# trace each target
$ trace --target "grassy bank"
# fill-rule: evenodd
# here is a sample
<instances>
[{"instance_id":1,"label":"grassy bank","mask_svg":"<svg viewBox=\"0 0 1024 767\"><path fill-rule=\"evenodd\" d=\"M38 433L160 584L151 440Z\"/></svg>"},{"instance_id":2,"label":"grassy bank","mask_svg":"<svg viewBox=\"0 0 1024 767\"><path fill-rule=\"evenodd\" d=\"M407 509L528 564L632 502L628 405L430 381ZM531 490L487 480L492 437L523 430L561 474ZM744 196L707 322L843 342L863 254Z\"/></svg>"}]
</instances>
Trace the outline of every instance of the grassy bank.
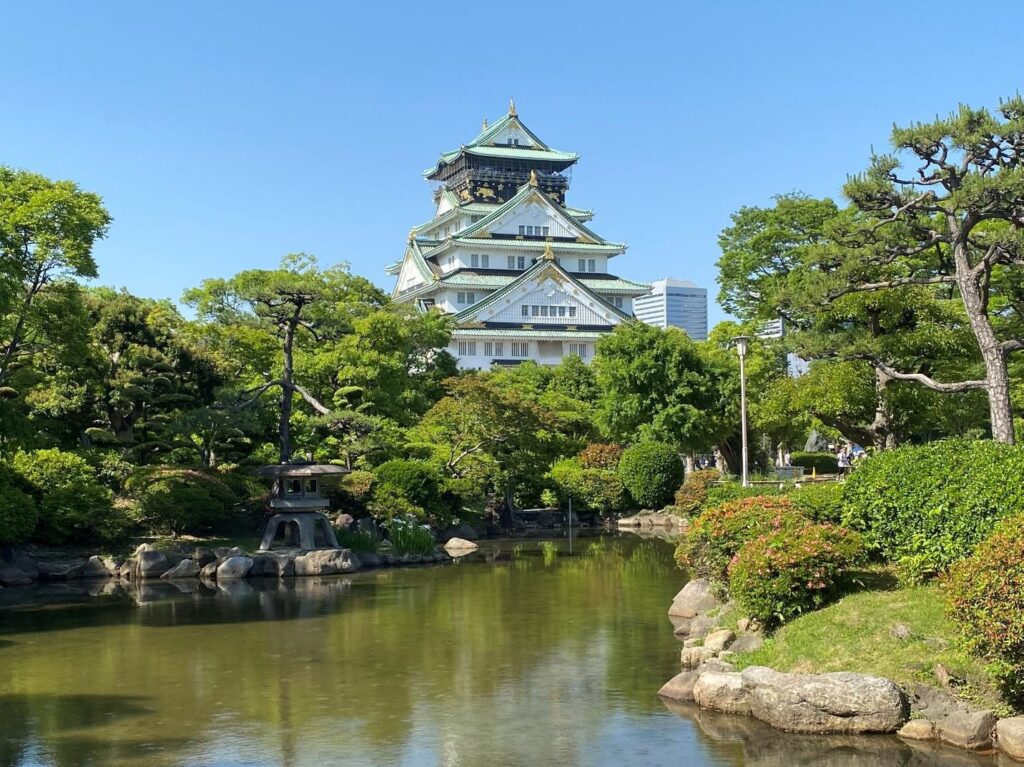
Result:
<instances>
[{"instance_id":1,"label":"grassy bank","mask_svg":"<svg viewBox=\"0 0 1024 767\"><path fill-rule=\"evenodd\" d=\"M846 596L839 602L797 618L783 627L758 650L736 656L737 666L765 665L781 671L807 672L852 671L887 677L904 686L919 682L939 686L933 670L940 662L956 680L955 691L960 697L997 709L1004 707L994 685L983 664L957 648L952 626L944 617L941 585L930 584L911 588L866 590ZM891 633L899 623L910 628L909 639L897 639Z\"/></svg>"}]
</instances>

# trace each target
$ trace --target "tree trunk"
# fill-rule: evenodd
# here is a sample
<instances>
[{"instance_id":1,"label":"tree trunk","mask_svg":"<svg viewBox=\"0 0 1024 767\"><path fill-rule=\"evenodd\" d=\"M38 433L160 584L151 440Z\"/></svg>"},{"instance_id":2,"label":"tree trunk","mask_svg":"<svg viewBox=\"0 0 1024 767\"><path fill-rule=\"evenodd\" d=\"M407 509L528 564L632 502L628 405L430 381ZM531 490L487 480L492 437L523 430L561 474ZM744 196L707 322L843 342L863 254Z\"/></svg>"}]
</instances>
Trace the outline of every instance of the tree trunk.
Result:
<instances>
[{"instance_id":1,"label":"tree trunk","mask_svg":"<svg viewBox=\"0 0 1024 767\"><path fill-rule=\"evenodd\" d=\"M1015 443L1009 377L1005 350L996 335L988 316L988 293L987 284L990 275L988 271L976 271L972 269L966 254L967 248L965 243L959 242L954 247L957 284L972 331L977 341L985 368L986 389L989 403L992 438L996 441L1011 444Z\"/></svg>"},{"instance_id":2,"label":"tree trunk","mask_svg":"<svg viewBox=\"0 0 1024 767\"><path fill-rule=\"evenodd\" d=\"M280 463L287 463L291 458L290 418L294 393L293 388L293 346L298 317L297 312L286 328L283 347L284 355L284 366L282 378L280 415L279 424L280 452Z\"/></svg>"},{"instance_id":3,"label":"tree trunk","mask_svg":"<svg viewBox=\"0 0 1024 767\"><path fill-rule=\"evenodd\" d=\"M885 396L887 387L892 378L876 366L874 370L875 382L875 413L873 421L868 430L872 438L871 443L879 451L895 446L895 440L891 430L891 420Z\"/></svg>"},{"instance_id":4,"label":"tree trunk","mask_svg":"<svg viewBox=\"0 0 1024 767\"><path fill-rule=\"evenodd\" d=\"M685 475L688 476L695 472L695 457L693 452L688 452L685 457Z\"/></svg>"}]
</instances>

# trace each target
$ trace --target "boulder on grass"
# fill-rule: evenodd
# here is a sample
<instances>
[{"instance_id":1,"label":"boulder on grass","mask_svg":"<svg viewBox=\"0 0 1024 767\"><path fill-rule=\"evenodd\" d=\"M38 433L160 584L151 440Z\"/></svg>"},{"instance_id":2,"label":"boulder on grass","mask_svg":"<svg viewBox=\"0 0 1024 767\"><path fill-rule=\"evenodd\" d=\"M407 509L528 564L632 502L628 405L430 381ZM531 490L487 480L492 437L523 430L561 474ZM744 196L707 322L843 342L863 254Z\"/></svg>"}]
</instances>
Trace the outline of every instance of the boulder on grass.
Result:
<instances>
[{"instance_id":1,"label":"boulder on grass","mask_svg":"<svg viewBox=\"0 0 1024 767\"><path fill-rule=\"evenodd\" d=\"M730 650L735 653L750 652L761 648L764 642L763 637L759 634L744 634L735 639L729 647Z\"/></svg>"},{"instance_id":2,"label":"boulder on grass","mask_svg":"<svg viewBox=\"0 0 1024 767\"><path fill-rule=\"evenodd\" d=\"M897 731L907 719L908 705L904 695L894 683L883 678L848 672L817 674L780 673L768 668L755 666L745 669L741 675L753 716L778 729L806 733L887 733Z\"/></svg>"}]
</instances>

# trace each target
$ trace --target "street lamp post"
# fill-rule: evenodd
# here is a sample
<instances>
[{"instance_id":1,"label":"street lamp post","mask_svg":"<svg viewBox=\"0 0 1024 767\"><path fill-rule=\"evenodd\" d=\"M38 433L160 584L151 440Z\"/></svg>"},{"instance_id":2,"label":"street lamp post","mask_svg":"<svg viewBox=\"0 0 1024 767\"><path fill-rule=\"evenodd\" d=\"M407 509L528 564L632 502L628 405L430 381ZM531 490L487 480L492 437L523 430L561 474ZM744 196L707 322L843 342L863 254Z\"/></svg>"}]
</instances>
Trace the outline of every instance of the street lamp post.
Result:
<instances>
[{"instance_id":1,"label":"street lamp post","mask_svg":"<svg viewBox=\"0 0 1024 767\"><path fill-rule=\"evenodd\" d=\"M742 487L749 487L748 466L748 439L746 393L745 370L745 358L748 348L749 336L737 336L733 340L739 356L741 399L741 429L742 451Z\"/></svg>"}]
</instances>

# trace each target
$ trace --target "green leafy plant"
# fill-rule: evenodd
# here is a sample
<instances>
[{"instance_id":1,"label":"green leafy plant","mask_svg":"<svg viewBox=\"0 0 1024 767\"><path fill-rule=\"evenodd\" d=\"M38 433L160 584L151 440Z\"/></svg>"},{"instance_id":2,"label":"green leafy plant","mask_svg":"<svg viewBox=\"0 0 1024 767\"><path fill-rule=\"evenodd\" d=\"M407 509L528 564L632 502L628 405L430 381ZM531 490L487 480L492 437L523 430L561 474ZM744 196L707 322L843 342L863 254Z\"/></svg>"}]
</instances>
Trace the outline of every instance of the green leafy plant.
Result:
<instances>
[{"instance_id":1,"label":"green leafy plant","mask_svg":"<svg viewBox=\"0 0 1024 767\"><path fill-rule=\"evenodd\" d=\"M858 563L863 555L863 541L858 534L834 525L806 524L762 535L744 544L728 567L729 592L745 613L769 625L785 622L803 612L819 607L836 594L849 568Z\"/></svg>"},{"instance_id":2,"label":"green leafy plant","mask_svg":"<svg viewBox=\"0 0 1024 767\"><path fill-rule=\"evenodd\" d=\"M230 487L217 477L197 470L169 467L157 467L141 470L131 477L126 488L137 498L136 517L151 533L178 535L185 533L200 533L209 531L212 527L226 518L238 499Z\"/></svg>"},{"instance_id":3,"label":"green leafy plant","mask_svg":"<svg viewBox=\"0 0 1024 767\"><path fill-rule=\"evenodd\" d=\"M723 580L730 562L742 546L748 541L768 533L802 527L810 522L787 498L757 496L728 502L705 510L696 518L677 548L675 557L678 564L698 575Z\"/></svg>"},{"instance_id":4,"label":"green leafy plant","mask_svg":"<svg viewBox=\"0 0 1024 767\"><path fill-rule=\"evenodd\" d=\"M375 511L380 508L383 500L399 497L412 506L422 510L426 519L435 525L442 526L450 522L452 511L442 498L440 488L442 481L440 473L428 463L416 460L394 459L383 463L374 470L374 500L370 507ZM400 504L401 508L397 513L404 514L405 506ZM395 510L385 515L389 517L396 515Z\"/></svg>"},{"instance_id":5,"label":"green leafy plant","mask_svg":"<svg viewBox=\"0 0 1024 767\"><path fill-rule=\"evenodd\" d=\"M34 530L39 516L34 498L16 485L15 477L4 467L0 465L0 545L20 543L28 539Z\"/></svg>"},{"instance_id":6,"label":"green leafy plant","mask_svg":"<svg viewBox=\"0 0 1024 767\"><path fill-rule=\"evenodd\" d=\"M341 547L350 549L357 553L375 553L379 550L380 541L379 537L373 532L368 530L349 528L335 528L336 535L338 542Z\"/></svg>"},{"instance_id":7,"label":"green leafy plant","mask_svg":"<svg viewBox=\"0 0 1024 767\"><path fill-rule=\"evenodd\" d=\"M843 524L862 533L875 552L898 564L905 578L921 578L941 572L973 551L975 546L989 534L1000 519L1024 511L1024 449L990 441L947 440L920 446L905 447L880 453L866 460L845 484L843 492Z\"/></svg>"},{"instance_id":8,"label":"green leafy plant","mask_svg":"<svg viewBox=\"0 0 1024 767\"><path fill-rule=\"evenodd\" d=\"M684 514L691 514L700 510L708 499L708 490L710 483L720 480L721 476L716 470L703 470L693 472L686 477L682 485L676 492L674 498L676 510Z\"/></svg>"},{"instance_id":9,"label":"green leafy plant","mask_svg":"<svg viewBox=\"0 0 1024 767\"><path fill-rule=\"evenodd\" d=\"M843 495L844 485L836 482L821 482L819 483L806 483L790 492L787 497L791 500L797 509L814 521L838 524L841 520L843 511Z\"/></svg>"},{"instance_id":10,"label":"green leafy plant","mask_svg":"<svg viewBox=\"0 0 1024 767\"><path fill-rule=\"evenodd\" d=\"M554 508L559 505L559 501L557 493L549 488L545 488L541 493L541 504L547 508Z\"/></svg>"},{"instance_id":11,"label":"green leafy plant","mask_svg":"<svg viewBox=\"0 0 1024 767\"><path fill-rule=\"evenodd\" d=\"M45 543L64 543L70 540L106 540L120 537L128 523L122 512L112 509L112 493L99 483L95 470L79 455L53 448L28 452L20 451L14 455L11 463L13 470L27 484L40 512L35 535Z\"/></svg>"},{"instance_id":12,"label":"green leafy plant","mask_svg":"<svg viewBox=\"0 0 1024 767\"><path fill-rule=\"evenodd\" d=\"M1024 515L1016 515L999 523L990 537L979 544L972 555L951 567L946 585L947 612L968 651L991 662L994 670L1003 680L1009 697L1017 702L1024 702Z\"/></svg>"},{"instance_id":13,"label":"green leafy plant","mask_svg":"<svg viewBox=\"0 0 1024 767\"><path fill-rule=\"evenodd\" d=\"M617 469L623 453L623 448L615 444L608 444L594 443L587 446L579 455L580 462L583 468L592 469Z\"/></svg>"},{"instance_id":14,"label":"green leafy plant","mask_svg":"<svg viewBox=\"0 0 1024 767\"><path fill-rule=\"evenodd\" d=\"M566 506L571 496L574 511L590 511L605 515L610 515L626 510L628 503L628 498L622 482L617 473L611 469L584 468L579 458L571 458L555 462L548 474L548 478L555 484L560 499Z\"/></svg>"},{"instance_id":15,"label":"green leafy plant","mask_svg":"<svg viewBox=\"0 0 1024 767\"><path fill-rule=\"evenodd\" d=\"M433 553L435 549L435 543L433 533L428 529L411 518L396 517L392 519L389 525L389 537L395 553L401 554L424 555Z\"/></svg>"},{"instance_id":16,"label":"green leafy plant","mask_svg":"<svg viewBox=\"0 0 1024 767\"><path fill-rule=\"evenodd\" d=\"M683 480L684 469L677 452L673 447L665 443L650 441L633 445L624 451L618 467L618 476L634 501L643 508L654 509L661 508L671 501L674 492Z\"/></svg>"},{"instance_id":17,"label":"green leafy plant","mask_svg":"<svg viewBox=\"0 0 1024 767\"><path fill-rule=\"evenodd\" d=\"M838 470L838 460L837 456L827 452L812 452L796 451L791 454L791 465L805 468L808 474L815 470L818 474L835 474Z\"/></svg>"}]
</instances>

